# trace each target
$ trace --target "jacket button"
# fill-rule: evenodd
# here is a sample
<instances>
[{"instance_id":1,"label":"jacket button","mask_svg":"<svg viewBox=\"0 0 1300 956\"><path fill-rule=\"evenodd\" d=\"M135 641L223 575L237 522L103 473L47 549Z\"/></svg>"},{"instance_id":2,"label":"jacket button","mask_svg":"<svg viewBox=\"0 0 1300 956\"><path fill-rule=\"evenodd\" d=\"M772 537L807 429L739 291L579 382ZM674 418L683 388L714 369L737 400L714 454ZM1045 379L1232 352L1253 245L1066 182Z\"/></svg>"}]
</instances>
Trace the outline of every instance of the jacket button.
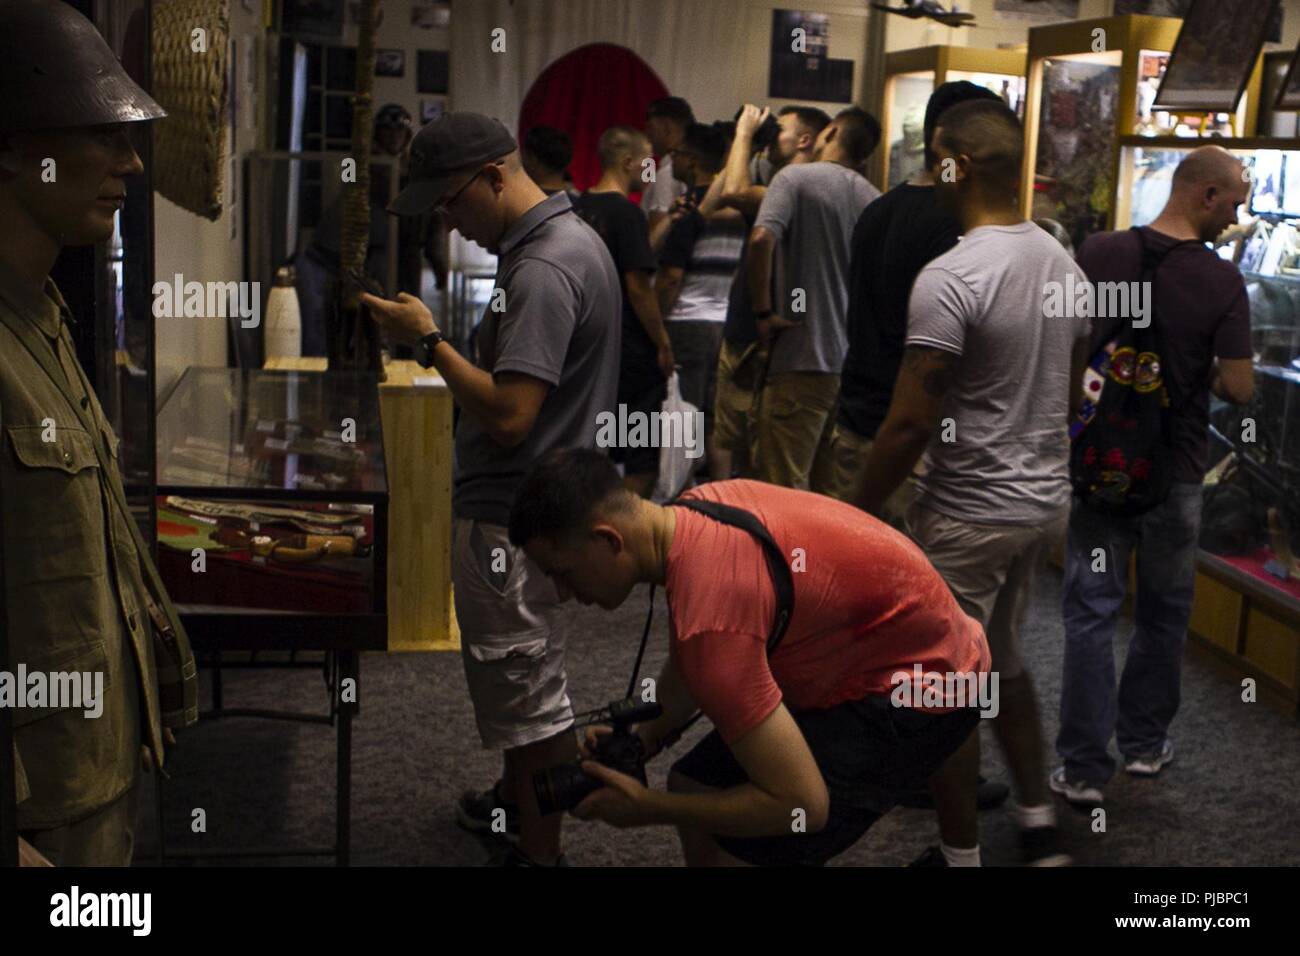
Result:
<instances>
[{"instance_id":1,"label":"jacket button","mask_svg":"<svg viewBox=\"0 0 1300 956\"><path fill-rule=\"evenodd\" d=\"M66 464L71 464L72 458L70 452L65 451L63 455L63 459Z\"/></svg>"}]
</instances>

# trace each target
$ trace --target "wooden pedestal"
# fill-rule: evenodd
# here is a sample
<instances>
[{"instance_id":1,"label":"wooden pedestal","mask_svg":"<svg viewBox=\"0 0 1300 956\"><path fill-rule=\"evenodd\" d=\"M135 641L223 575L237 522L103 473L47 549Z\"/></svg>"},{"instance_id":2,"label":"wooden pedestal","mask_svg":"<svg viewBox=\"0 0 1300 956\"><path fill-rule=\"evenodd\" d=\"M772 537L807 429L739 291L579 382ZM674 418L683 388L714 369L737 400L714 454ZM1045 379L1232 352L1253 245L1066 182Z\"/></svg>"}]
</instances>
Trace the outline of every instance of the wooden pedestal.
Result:
<instances>
[{"instance_id":1,"label":"wooden pedestal","mask_svg":"<svg viewBox=\"0 0 1300 956\"><path fill-rule=\"evenodd\" d=\"M388 571L388 651L458 650L460 645L451 591L452 397L436 370L425 370L413 361L392 361L386 366L387 380L379 386L389 498ZM325 371L325 358L268 359L265 368L300 371Z\"/></svg>"}]
</instances>

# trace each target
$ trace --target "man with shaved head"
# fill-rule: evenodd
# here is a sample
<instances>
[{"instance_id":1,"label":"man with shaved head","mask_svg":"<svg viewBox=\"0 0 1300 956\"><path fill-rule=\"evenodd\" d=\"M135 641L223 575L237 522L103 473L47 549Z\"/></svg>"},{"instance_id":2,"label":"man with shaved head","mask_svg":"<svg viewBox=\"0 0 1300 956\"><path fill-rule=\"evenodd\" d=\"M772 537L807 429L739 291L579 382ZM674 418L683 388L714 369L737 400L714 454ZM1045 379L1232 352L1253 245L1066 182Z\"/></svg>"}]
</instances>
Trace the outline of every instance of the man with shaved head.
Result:
<instances>
[{"instance_id":1,"label":"man with shaved head","mask_svg":"<svg viewBox=\"0 0 1300 956\"><path fill-rule=\"evenodd\" d=\"M1041 866L1069 861L1056 847L1055 813L1046 786L1042 735L1031 679L1018 650L1018 633L1037 567L1063 533L1070 503L1068 424L1073 385L1082 373L1089 331L1088 317L1045 317L1045 294L1050 287L1087 281L1058 242L1020 214L1018 196L1024 133L1015 115L1002 103L974 98L944 111L933 134L937 197L958 219L964 240L922 268L910 294L905 347L891 402L867 458L860 504L877 515L924 454L925 468L906 516L908 530L949 585L963 609L985 627L1000 686L1000 709L992 724L1014 779L1024 862ZM952 761L930 782L940 820L941 846L927 861L940 865L979 865L972 786L962 778L978 761Z\"/></svg>"},{"instance_id":2,"label":"man with shaved head","mask_svg":"<svg viewBox=\"0 0 1300 956\"><path fill-rule=\"evenodd\" d=\"M1205 247L1237 220L1237 211L1250 192L1243 165L1218 145L1192 150L1174 173L1170 198L1158 218L1143 229L1094 235L1082 247L1077 260L1093 282L1132 282L1142 278L1144 253L1160 260L1147 301L1157 306L1147 311L1161 342L1160 358L1171 409L1172 489L1166 501L1136 518L1115 518L1094 513L1076 502L1069 525L1064 596L1065 649L1060 730L1055 746L1064 764L1052 774L1051 788L1076 804L1099 805L1116 765L1107 748L1113 733L1128 773L1152 777L1174 757L1167 730L1179 707L1181 658L1191 609L1207 447L1209 393L1241 405L1252 397L1253 378L1248 299L1240 271ZM1113 648L1115 626L1126 591L1130 552L1137 548L1136 627L1117 693ZM1097 319L1092 340L1093 352L1115 338L1123 318ZM1107 555L1105 570L1095 570L1097 548Z\"/></svg>"}]
</instances>

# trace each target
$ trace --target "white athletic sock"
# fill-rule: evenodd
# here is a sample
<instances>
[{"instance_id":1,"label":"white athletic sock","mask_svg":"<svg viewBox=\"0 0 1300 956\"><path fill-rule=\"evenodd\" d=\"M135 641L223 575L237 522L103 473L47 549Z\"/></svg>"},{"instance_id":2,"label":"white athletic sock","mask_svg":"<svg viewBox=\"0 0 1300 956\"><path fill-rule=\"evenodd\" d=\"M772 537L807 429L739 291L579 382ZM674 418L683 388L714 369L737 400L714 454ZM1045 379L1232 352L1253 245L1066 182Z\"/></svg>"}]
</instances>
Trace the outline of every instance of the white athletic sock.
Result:
<instances>
[{"instance_id":1,"label":"white athletic sock","mask_svg":"<svg viewBox=\"0 0 1300 956\"><path fill-rule=\"evenodd\" d=\"M1030 807L1022 806L1012 801L1011 806L1012 813L1017 823L1021 829L1030 829L1044 827L1054 827L1056 823L1056 817L1055 808L1049 803Z\"/></svg>"},{"instance_id":2,"label":"white athletic sock","mask_svg":"<svg viewBox=\"0 0 1300 956\"><path fill-rule=\"evenodd\" d=\"M941 841L940 848L947 862L950 867L982 867L979 845L969 848L956 848L950 847Z\"/></svg>"}]
</instances>

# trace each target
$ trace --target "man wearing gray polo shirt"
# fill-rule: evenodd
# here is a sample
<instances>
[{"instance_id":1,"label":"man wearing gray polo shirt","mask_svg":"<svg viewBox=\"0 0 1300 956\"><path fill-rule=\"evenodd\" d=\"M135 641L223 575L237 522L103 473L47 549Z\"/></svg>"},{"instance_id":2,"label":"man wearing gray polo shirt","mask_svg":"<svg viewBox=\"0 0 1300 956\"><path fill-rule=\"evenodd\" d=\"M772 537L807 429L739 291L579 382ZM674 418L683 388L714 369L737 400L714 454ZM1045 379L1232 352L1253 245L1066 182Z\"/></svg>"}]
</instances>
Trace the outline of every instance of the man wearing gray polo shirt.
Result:
<instances>
[{"instance_id":1,"label":"man wearing gray polo shirt","mask_svg":"<svg viewBox=\"0 0 1300 956\"><path fill-rule=\"evenodd\" d=\"M462 411L456 433L453 502L452 574L466 676L483 746L504 751L503 778L485 793L466 793L457 804L457 821L471 830L519 837L504 861L509 865L563 865L560 838L562 816L540 816L530 781L534 772L576 757L557 589L521 550L510 545L505 527L514 495L529 466L554 448L595 447L598 413L615 407L620 345L621 287L605 243L573 211L566 193L547 197L523 170L515 141L500 123L476 113L451 113L423 128L411 144L411 181L389 207L400 215L441 212L451 227L499 257L495 290L477 333L477 363L471 364L446 343L420 299L403 292L395 302L366 295L363 300L378 322L399 340L418 342L417 357L442 375Z\"/></svg>"},{"instance_id":2,"label":"man wearing gray polo shirt","mask_svg":"<svg viewBox=\"0 0 1300 956\"><path fill-rule=\"evenodd\" d=\"M823 491L831 480L829 447L839 389L840 374L847 348L847 283L852 233L863 208L881 193L858 172L880 140L880 125L869 113L854 107L841 111L819 135L812 163L788 165L775 175L764 196L750 238L747 260L749 291L760 337L771 342L770 362L758 399L752 464L759 479L788 487ZM774 301L771 280L778 246L785 266L784 298Z\"/></svg>"}]
</instances>

